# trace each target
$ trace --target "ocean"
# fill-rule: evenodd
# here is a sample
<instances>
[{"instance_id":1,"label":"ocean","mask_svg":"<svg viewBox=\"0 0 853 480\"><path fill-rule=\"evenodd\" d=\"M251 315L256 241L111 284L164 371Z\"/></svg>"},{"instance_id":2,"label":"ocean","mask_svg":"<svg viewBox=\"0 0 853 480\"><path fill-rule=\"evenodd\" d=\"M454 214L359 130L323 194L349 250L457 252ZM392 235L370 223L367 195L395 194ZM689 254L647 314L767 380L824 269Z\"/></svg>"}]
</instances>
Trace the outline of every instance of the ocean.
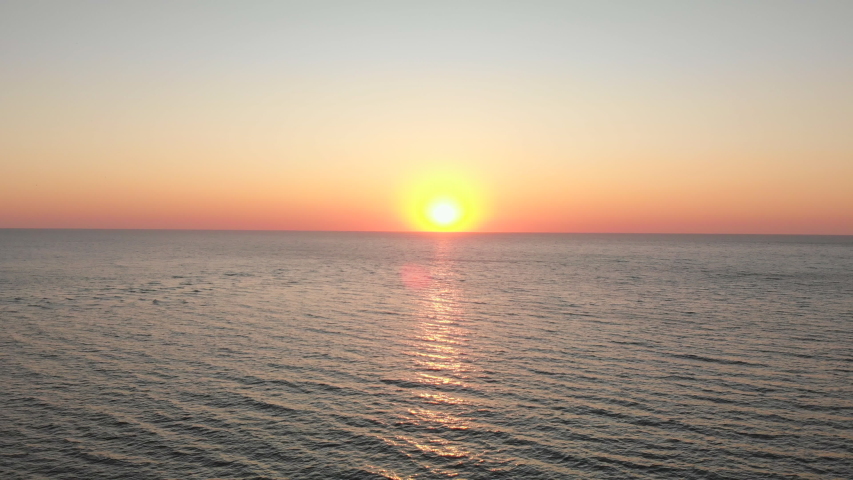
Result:
<instances>
[{"instance_id":1,"label":"ocean","mask_svg":"<svg viewBox=\"0 0 853 480\"><path fill-rule=\"evenodd\" d=\"M557 479L564 478L853 479L853 237L682 235L473 234L30 230L0 230L0 478L7 479Z\"/></svg>"}]
</instances>

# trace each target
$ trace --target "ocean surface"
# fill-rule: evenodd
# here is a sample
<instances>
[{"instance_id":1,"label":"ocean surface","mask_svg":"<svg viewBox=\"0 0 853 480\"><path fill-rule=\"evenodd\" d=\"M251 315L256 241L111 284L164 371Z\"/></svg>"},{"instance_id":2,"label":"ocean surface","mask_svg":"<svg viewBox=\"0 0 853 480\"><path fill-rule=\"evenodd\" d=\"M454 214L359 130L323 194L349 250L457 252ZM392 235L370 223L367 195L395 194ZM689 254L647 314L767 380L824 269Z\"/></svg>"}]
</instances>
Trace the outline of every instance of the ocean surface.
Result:
<instances>
[{"instance_id":1,"label":"ocean surface","mask_svg":"<svg viewBox=\"0 0 853 480\"><path fill-rule=\"evenodd\" d=\"M281 232L50 231L0 230L0 479L334 479L784 478L853 479L853 237L652 235L287 233Z\"/></svg>"}]
</instances>

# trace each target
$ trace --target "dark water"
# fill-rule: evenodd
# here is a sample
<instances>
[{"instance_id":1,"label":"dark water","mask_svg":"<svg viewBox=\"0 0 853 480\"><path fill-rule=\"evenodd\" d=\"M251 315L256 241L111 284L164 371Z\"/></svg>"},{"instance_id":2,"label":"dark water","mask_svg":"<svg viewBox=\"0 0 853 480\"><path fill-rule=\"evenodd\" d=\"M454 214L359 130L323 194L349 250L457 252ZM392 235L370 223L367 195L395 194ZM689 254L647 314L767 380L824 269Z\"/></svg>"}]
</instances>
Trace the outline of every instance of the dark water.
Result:
<instances>
[{"instance_id":1,"label":"dark water","mask_svg":"<svg viewBox=\"0 0 853 480\"><path fill-rule=\"evenodd\" d=\"M182 478L515 478L852 478L853 459L853 237L509 235L438 235L291 233L28 231L0 231L0 479Z\"/></svg>"}]
</instances>

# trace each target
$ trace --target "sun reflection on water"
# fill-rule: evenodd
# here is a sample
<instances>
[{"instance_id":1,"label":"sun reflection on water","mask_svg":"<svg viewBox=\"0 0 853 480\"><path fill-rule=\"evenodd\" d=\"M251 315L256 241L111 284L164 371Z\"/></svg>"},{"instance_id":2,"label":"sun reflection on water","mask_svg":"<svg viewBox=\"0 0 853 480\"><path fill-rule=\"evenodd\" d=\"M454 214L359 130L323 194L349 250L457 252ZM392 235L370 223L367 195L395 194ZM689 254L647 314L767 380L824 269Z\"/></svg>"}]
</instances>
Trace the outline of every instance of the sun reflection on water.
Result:
<instances>
[{"instance_id":1,"label":"sun reflection on water","mask_svg":"<svg viewBox=\"0 0 853 480\"><path fill-rule=\"evenodd\" d=\"M459 447L455 440L473 427L473 421L465 415L471 408L471 402L463 397L474 387L471 382L474 366L470 348L471 333L466 324L459 278L453 267L453 239L437 239L434 258L426 265L406 265L401 272L402 281L415 295L416 307L412 335L408 343L410 349L405 352L411 359L411 381L422 386L412 392L413 402L400 417L398 424L406 433L395 438L392 443L399 446L416 449L419 458L435 473L441 473L438 464L434 465L431 459L453 459L457 462L474 459L476 454Z\"/></svg>"},{"instance_id":2,"label":"sun reflection on water","mask_svg":"<svg viewBox=\"0 0 853 480\"><path fill-rule=\"evenodd\" d=\"M415 380L421 384L435 386L447 385L463 388L468 386L467 381L470 377L471 361L467 356L465 351L469 341L469 331L464 326L464 313L461 306L460 298L462 294L450 257L452 246L450 239L438 240L434 259L428 270L430 282L427 287L419 290L416 332L412 343L413 351L409 352L414 361Z\"/></svg>"}]
</instances>

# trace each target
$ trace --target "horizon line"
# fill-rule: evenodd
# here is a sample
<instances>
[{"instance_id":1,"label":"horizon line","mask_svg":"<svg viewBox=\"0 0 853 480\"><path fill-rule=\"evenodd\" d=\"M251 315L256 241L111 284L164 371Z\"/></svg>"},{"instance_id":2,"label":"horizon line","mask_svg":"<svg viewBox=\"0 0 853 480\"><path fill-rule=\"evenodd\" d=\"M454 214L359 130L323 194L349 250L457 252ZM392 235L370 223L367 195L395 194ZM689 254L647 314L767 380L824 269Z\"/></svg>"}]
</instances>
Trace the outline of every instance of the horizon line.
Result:
<instances>
[{"instance_id":1,"label":"horizon line","mask_svg":"<svg viewBox=\"0 0 853 480\"><path fill-rule=\"evenodd\" d=\"M853 237L853 233L849 234L801 233L760 233L692 232L602 232L562 231L430 231L408 230L310 230L288 229L216 229L194 228L88 228L66 227L0 227L0 230L56 230L79 231L154 231L165 232L169 231L180 232L263 232L272 233L276 232L287 233L365 233L388 234L430 234L451 235L455 234L476 235L508 235L513 234L524 235L528 234L603 235L707 235L730 236L810 236L833 237Z\"/></svg>"}]
</instances>

